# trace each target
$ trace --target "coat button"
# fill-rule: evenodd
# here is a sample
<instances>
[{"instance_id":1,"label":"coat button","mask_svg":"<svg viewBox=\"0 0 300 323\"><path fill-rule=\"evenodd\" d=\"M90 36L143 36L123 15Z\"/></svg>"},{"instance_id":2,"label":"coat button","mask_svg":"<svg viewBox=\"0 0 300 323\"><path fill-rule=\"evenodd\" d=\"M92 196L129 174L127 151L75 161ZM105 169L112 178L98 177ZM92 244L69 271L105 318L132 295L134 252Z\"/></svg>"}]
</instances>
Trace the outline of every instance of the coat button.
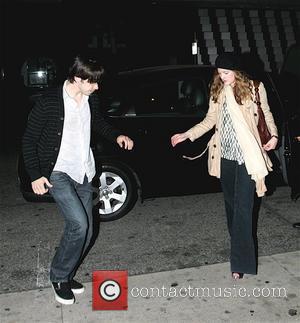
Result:
<instances>
[{"instance_id":1,"label":"coat button","mask_svg":"<svg viewBox=\"0 0 300 323\"><path fill-rule=\"evenodd\" d=\"M64 120L64 117L60 117L60 120Z\"/></svg>"},{"instance_id":2,"label":"coat button","mask_svg":"<svg viewBox=\"0 0 300 323\"><path fill-rule=\"evenodd\" d=\"M257 113L254 113L254 116L257 116Z\"/></svg>"},{"instance_id":3,"label":"coat button","mask_svg":"<svg viewBox=\"0 0 300 323\"><path fill-rule=\"evenodd\" d=\"M54 150L57 151L58 151L58 147L55 147Z\"/></svg>"},{"instance_id":4,"label":"coat button","mask_svg":"<svg viewBox=\"0 0 300 323\"><path fill-rule=\"evenodd\" d=\"M216 144L214 144L213 147L216 148Z\"/></svg>"},{"instance_id":5,"label":"coat button","mask_svg":"<svg viewBox=\"0 0 300 323\"><path fill-rule=\"evenodd\" d=\"M51 162L52 167L54 164L54 162Z\"/></svg>"},{"instance_id":6,"label":"coat button","mask_svg":"<svg viewBox=\"0 0 300 323\"><path fill-rule=\"evenodd\" d=\"M214 156L210 157L213 159L214 159Z\"/></svg>"},{"instance_id":7,"label":"coat button","mask_svg":"<svg viewBox=\"0 0 300 323\"><path fill-rule=\"evenodd\" d=\"M60 136L61 136L61 132L58 132L57 135Z\"/></svg>"}]
</instances>

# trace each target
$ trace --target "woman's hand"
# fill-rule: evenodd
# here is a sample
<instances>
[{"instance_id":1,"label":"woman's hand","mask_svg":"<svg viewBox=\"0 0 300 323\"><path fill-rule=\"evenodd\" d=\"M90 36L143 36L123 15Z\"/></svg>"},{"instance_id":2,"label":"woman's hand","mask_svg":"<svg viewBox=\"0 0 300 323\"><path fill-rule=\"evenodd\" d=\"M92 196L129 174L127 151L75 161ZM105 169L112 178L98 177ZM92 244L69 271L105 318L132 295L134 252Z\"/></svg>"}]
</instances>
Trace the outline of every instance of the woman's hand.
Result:
<instances>
[{"instance_id":1,"label":"woman's hand","mask_svg":"<svg viewBox=\"0 0 300 323\"><path fill-rule=\"evenodd\" d=\"M278 142L278 138L274 137L270 137L272 138L264 145L263 144L263 148L267 151L268 151L272 150L276 148Z\"/></svg>"},{"instance_id":2,"label":"woman's hand","mask_svg":"<svg viewBox=\"0 0 300 323\"><path fill-rule=\"evenodd\" d=\"M186 140L187 138L188 140L188 137L186 133L178 133L180 134L176 134L171 137L171 143L174 148L177 144L182 142Z\"/></svg>"}]
</instances>

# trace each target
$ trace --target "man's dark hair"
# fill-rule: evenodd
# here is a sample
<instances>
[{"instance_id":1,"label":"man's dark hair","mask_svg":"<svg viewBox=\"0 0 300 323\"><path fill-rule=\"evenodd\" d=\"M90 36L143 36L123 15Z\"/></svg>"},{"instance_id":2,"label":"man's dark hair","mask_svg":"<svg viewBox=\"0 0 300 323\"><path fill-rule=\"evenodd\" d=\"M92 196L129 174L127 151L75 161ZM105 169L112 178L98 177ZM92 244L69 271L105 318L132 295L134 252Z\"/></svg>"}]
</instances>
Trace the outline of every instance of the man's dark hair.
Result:
<instances>
[{"instance_id":1,"label":"man's dark hair","mask_svg":"<svg viewBox=\"0 0 300 323\"><path fill-rule=\"evenodd\" d=\"M89 57L85 57L81 55L77 55L74 60L73 65L70 67L68 76L68 80L72 83L74 82L74 77L78 77L84 80L88 80L89 83L97 83L101 80L100 79L104 72L104 67L94 58Z\"/></svg>"}]
</instances>

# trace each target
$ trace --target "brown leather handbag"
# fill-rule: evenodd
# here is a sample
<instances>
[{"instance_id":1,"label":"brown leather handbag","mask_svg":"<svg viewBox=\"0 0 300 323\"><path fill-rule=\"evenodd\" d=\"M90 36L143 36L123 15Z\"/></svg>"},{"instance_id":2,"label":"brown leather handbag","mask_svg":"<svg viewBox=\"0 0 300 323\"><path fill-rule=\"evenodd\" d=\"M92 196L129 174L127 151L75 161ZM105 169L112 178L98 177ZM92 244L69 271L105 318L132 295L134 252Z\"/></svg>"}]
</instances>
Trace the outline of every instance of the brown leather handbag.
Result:
<instances>
[{"instance_id":1,"label":"brown leather handbag","mask_svg":"<svg viewBox=\"0 0 300 323\"><path fill-rule=\"evenodd\" d=\"M261 106L259 91L259 87L260 81L258 80L253 80L255 92L255 97L257 106L258 120L258 124L257 126L262 145L266 144L271 138L271 135L269 131L266 123L264 114L262 109Z\"/></svg>"}]
</instances>

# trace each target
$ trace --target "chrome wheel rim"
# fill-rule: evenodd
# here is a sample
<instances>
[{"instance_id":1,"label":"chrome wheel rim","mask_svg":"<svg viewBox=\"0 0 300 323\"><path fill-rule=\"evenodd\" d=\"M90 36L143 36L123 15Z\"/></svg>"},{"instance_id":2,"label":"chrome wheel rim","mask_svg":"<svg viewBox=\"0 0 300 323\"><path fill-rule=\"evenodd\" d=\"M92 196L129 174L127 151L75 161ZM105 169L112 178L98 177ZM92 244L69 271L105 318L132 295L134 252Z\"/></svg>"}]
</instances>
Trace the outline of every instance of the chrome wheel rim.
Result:
<instances>
[{"instance_id":1,"label":"chrome wheel rim","mask_svg":"<svg viewBox=\"0 0 300 323\"><path fill-rule=\"evenodd\" d=\"M103 171L99 178L99 187L95 189L96 196L93 200L93 205L99 205L99 214L103 214L105 215L113 213L120 209L124 204L126 200L128 194L126 185L123 179L118 175L114 173Z\"/></svg>"}]
</instances>

